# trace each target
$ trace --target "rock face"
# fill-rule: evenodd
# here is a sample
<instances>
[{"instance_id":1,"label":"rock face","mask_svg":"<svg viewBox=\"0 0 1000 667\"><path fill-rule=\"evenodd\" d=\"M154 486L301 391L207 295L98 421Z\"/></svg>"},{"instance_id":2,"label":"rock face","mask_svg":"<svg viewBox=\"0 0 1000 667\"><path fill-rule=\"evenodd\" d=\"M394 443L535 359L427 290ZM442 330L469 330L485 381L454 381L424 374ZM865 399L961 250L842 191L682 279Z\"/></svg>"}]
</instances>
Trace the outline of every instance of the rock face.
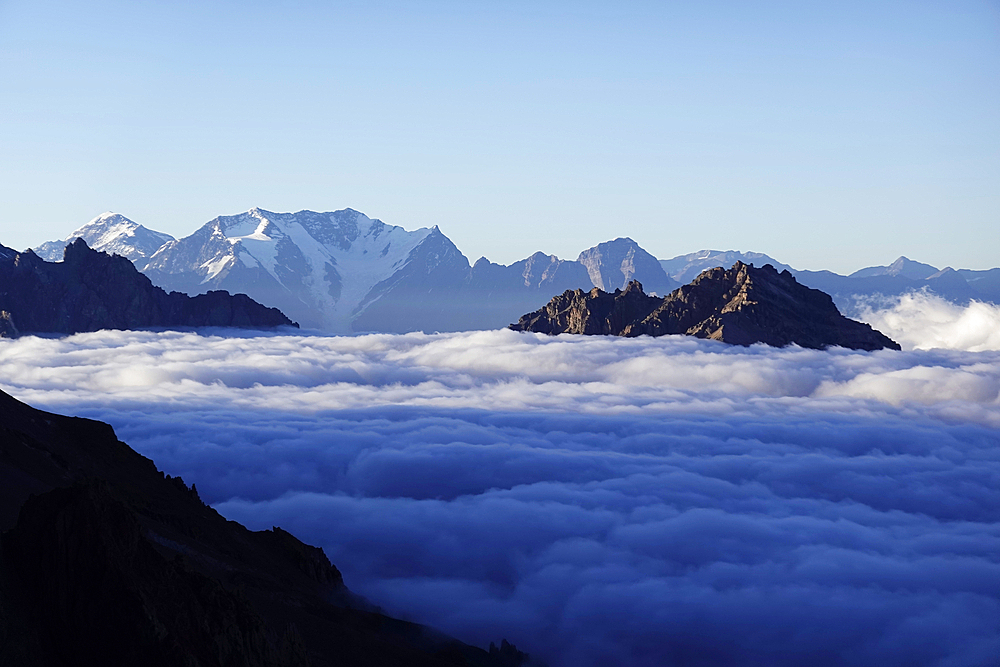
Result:
<instances>
[{"instance_id":1,"label":"rock face","mask_svg":"<svg viewBox=\"0 0 1000 667\"><path fill-rule=\"evenodd\" d=\"M339 572L320 549L304 544L280 528L255 533L223 517L201 501L195 488L158 471L153 463L119 441L108 424L36 411L0 391L0 595L0 665L63 667L81 664L220 667L232 665L289 667L346 665L371 667L394 665L516 667L528 659L514 648L491 652L469 646L418 625L386 617L347 591Z\"/></svg>"},{"instance_id":2,"label":"rock face","mask_svg":"<svg viewBox=\"0 0 1000 667\"><path fill-rule=\"evenodd\" d=\"M579 290L558 295L543 309L523 316L511 329L552 334L565 333L599 334L625 336L683 334L745 346L760 342L779 347L792 344L818 349L834 346L865 350L900 349L899 345L867 325L842 317L829 295L799 284L788 271L779 272L768 264L760 269L737 261L729 271L720 267L705 271L691 283L676 290L661 300L643 294L641 283L633 282L624 290L609 294L595 288L589 294Z\"/></svg>"},{"instance_id":3,"label":"rock face","mask_svg":"<svg viewBox=\"0 0 1000 667\"><path fill-rule=\"evenodd\" d=\"M612 241L602 243L581 253L577 260L586 268L594 286L602 290L609 291L616 289L623 289L634 279L642 280L648 290L663 296L680 285L667 275L657 259L640 247L636 242L629 238L619 238Z\"/></svg>"},{"instance_id":4,"label":"rock face","mask_svg":"<svg viewBox=\"0 0 1000 667\"><path fill-rule=\"evenodd\" d=\"M633 323L642 321L662 303L662 299L645 294L639 281L631 281L624 291L616 289L614 293L608 293L595 287L587 293L579 289L565 292L555 297L542 309L522 316L517 324L510 325L511 330L526 331L550 334L571 333L591 335L625 335L624 331Z\"/></svg>"},{"instance_id":5,"label":"rock face","mask_svg":"<svg viewBox=\"0 0 1000 667\"><path fill-rule=\"evenodd\" d=\"M20 333L13 321L11 314L7 311L0 311L0 338L16 338Z\"/></svg>"},{"instance_id":6,"label":"rock face","mask_svg":"<svg viewBox=\"0 0 1000 667\"><path fill-rule=\"evenodd\" d=\"M67 334L104 329L129 329L155 327L189 327L212 326L263 328L282 326L297 326L276 309L264 307L243 294L232 296L224 292L211 292L193 298L181 293L167 293L155 286L124 257L109 255L90 249L84 240L78 239L65 248L64 262L55 263L45 262L30 251L0 260L0 310L6 311L8 324L21 333L50 333Z\"/></svg>"}]
</instances>

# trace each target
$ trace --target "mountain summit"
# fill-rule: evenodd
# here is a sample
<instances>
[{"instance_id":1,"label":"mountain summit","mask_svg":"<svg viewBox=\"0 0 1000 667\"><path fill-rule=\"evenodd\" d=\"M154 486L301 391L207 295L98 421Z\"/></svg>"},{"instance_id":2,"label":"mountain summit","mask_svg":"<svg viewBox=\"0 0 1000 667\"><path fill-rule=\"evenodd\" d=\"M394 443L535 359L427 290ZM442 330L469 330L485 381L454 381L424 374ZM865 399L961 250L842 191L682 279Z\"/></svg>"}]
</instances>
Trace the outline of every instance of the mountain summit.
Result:
<instances>
[{"instance_id":1,"label":"mountain summit","mask_svg":"<svg viewBox=\"0 0 1000 667\"><path fill-rule=\"evenodd\" d=\"M877 266L865 268L850 274L850 278L862 278L880 276L900 276L914 280L925 280L938 273L938 269L933 266L912 260L904 256L901 256L888 266Z\"/></svg>"},{"instance_id":2,"label":"mountain summit","mask_svg":"<svg viewBox=\"0 0 1000 667\"><path fill-rule=\"evenodd\" d=\"M626 287L633 280L640 275L645 282L646 288L658 294L665 294L680 285L665 273L658 260L642 248L633 239L625 237L602 243L581 253L576 260L585 266L594 286L602 290L609 291Z\"/></svg>"},{"instance_id":3,"label":"mountain summit","mask_svg":"<svg viewBox=\"0 0 1000 667\"><path fill-rule=\"evenodd\" d=\"M351 209L322 213L303 211L295 213L275 213L255 208L243 214L217 217L188 237L167 243L152 256L143 271L159 286L192 294L211 289L244 292L261 302L278 307L305 326L335 332L351 331L351 321L389 293L401 276L412 273L424 276L435 273L442 265L457 264L460 271L468 272L468 261L435 227L408 231L368 217Z\"/></svg>"},{"instance_id":4,"label":"mountain summit","mask_svg":"<svg viewBox=\"0 0 1000 667\"><path fill-rule=\"evenodd\" d=\"M146 260L173 237L167 234L150 230L118 213L106 212L76 230L64 240L46 242L33 249L34 253L42 259L51 262L63 261L64 248L78 238L84 239L90 248L110 254L117 254L129 259L141 270Z\"/></svg>"},{"instance_id":5,"label":"mountain summit","mask_svg":"<svg viewBox=\"0 0 1000 667\"><path fill-rule=\"evenodd\" d=\"M788 271L777 272L770 264L758 269L737 261L728 271L720 267L705 271L691 283L676 290L661 300L644 294L641 284L633 280L625 289L610 294L596 288L587 293L580 290L566 292L556 297L543 309L523 316L511 329L551 334L566 333L599 334L625 336L683 334L745 346L760 342L779 347L792 344L818 349L834 346L865 350L900 349L899 345L868 325L842 317L828 294L800 285Z\"/></svg>"}]
</instances>

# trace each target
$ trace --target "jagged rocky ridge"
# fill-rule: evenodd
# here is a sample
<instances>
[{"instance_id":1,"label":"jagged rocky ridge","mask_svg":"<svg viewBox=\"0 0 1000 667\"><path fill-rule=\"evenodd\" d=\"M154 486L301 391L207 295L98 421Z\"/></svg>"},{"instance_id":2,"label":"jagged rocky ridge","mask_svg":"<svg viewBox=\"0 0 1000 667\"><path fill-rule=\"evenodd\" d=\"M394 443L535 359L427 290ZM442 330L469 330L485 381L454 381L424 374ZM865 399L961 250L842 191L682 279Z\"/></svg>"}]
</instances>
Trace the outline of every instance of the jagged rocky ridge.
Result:
<instances>
[{"instance_id":1,"label":"jagged rocky ridge","mask_svg":"<svg viewBox=\"0 0 1000 667\"><path fill-rule=\"evenodd\" d=\"M155 286L124 257L91 250L83 239L78 239L65 248L64 260L58 263L46 262L30 251L0 258L0 336L13 336L26 333L48 333L67 334L104 329L131 329L157 327L194 327L211 326L261 328L297 325L276 309L263 306L245 295L215 291L194 297L175 292L170 294Z\"/></svg>"},{"instance_id":2,"label":"jagged rocky ridge","mask_svg":"<svg viewBox=\"0 0 1000 667\"><path fill-rule=\"evenodd\" d=\"M758 268L737 261L731 269L715 268L701 273L693 282L678 289L662 299L646 295L639 282L633 281L624 289L610 294L596 288L587 293L581 290L567 291L553 298L545 308L522 316L510 329L551 334L567 333L625 336L683 334L745 346L760 343L781 347L792 344L819 349L834 346L865 350L900 349L898 344L866 324L851 320L841 315L828 294L800 285L788 270L780 272L770 265Z\"/></svg>"},{"instance_id":3,"label":"jagged rocky ridge","mask_svg":"<svg viewBox=\"0 0 1000 667\"><path fill-rule=\"evenodd\" d=\"M337 570L320 549L305 544L279 528L256 533L225 519L201 501L195 487L162 473L149 461L118 440L109 424L37 411L0 391L0 664L24 667L65 667L88 664L164 667L222 667L230 665L292 667L413 665L432 667L517 667L528 657L505 642L489 651L469 646L421 626L384 616L350 593Z\"/></svg>"}]
</instances>

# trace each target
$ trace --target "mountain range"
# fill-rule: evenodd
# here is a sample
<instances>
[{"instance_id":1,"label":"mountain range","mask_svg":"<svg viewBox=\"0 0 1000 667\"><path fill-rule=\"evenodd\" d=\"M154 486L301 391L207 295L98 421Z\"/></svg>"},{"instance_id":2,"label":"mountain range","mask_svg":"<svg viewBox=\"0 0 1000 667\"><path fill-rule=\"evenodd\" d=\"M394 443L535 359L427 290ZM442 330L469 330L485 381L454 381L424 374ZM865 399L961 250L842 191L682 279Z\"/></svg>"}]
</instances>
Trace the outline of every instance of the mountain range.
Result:
<instances>
[{"instance_id":1,"label":"mountain range","mask_svg":"<svg viewBox=\"0 0 1000 667\"><path fill-rule=\"evenodd\" d=\"M847 276L827 271L799 271L763 253L705 250L659 261L630 238L618 238L582 251L575 261L539 252L511 265L495 264L484 257L472 264L437 226L410 231L370 218L357 211L275 213L256 208L245 213L215 218L181 240L146 228L118 214L103 213L63 240L44 243L35 252L41 257L56 260L57 251L75 238L84 238L92 248L126 256L159 287L192 295L214 290L242 293L265 305L275 307L306 328L335 333L475 330L502 328L524 313L542 307L552 295L574 289L614 291L638 279L651 294L663 296L710 268L732 266L735 262L789 271L802 284L829 293L841 311L852 314L863 300L924 290L961 304L972 299L1000 303L1000 268L983 271L941 269L902 257L887 266L868 267Z\"/></svg>"}]
</instances>

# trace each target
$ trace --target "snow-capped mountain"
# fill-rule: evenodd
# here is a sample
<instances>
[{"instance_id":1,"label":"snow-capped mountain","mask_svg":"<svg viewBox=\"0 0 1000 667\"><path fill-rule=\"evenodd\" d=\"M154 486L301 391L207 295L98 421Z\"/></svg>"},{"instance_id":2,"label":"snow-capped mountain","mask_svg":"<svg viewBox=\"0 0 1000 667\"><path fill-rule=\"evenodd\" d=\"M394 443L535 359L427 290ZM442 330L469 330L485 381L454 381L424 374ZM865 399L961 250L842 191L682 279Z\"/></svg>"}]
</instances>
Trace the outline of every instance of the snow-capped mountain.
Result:
<instances>
[{"instance_id":1,"label":"snow-capped mountain","mask_svg":"<svg viewBox=\"0 0 1000 667\"><path fill-rule=\"evenodd\" d=\"M407 307L409 291L428 291L435 283L461 281L469 271L468 261L436 227L409 231L374 220L356 211L275 213L256 208L238 215L217 217L188 237L167 243L152 256L143 270L157 286L193 294L215 289L246 293L256 300L279 309L305 327L334 332L358 330L387 330L385 325L410 319L398 311Z\"/></svg>"},{"instance_id":2,"label":"snow-capped mountain","mask_svg":"<svg viewBox=\"0 0 1000 667\"><path fill-rule=\"evenodd\" d=\"M666 293L675 286L652 256L630 239L619 239L588 250L581 255L587 262L561 260L541 252L508 266L494 264L483 258L471 268L467 259L437 227L409 231L370 218L356 211L276 213L254 208L245 214L215 218L188 237L166 243L150 258L143 271L157 286L193 295L215 289L247 294L257 301L279 309L304 327L339 333L374 331L388 332L469 330L504 327L527 311L544 305L554 294L569 289L592 289L596 277L612 290L637 277L651 291Z\"/></svg>"},{"instance_id":3,"label":"snow-capped mountain","mask_svg":"<svg viewBox=\"0 0 1000 667\"><path fill-rule=\"evenodd\" d=\"M748 265L753 265L758 268L770 264L779 270L792 270L789 266L778 261L763 253L733 251L704 250L679 256L666 260L659 260L659 264L670 277L681 284L685 284L691 281L703 271L712 268L718 267L729 268L738 261Z\"/></svg>"},{"instance_id":4,"label":"snow-capped mountain","mask_svg":"<svg viewBox=\"0 0 1000 667\"><path fill-rule=\"evenodd\" d=\"M110 254L117 254L128 258L141 270L149 257L167 242L172 241L174 237L167 234L151 230L119 214L106 211L75 231L64 240L45 242L32 250L45 261L62 261L65 247L78 238L83 238L90 248Z\"/></svg>"}]
</instances>

